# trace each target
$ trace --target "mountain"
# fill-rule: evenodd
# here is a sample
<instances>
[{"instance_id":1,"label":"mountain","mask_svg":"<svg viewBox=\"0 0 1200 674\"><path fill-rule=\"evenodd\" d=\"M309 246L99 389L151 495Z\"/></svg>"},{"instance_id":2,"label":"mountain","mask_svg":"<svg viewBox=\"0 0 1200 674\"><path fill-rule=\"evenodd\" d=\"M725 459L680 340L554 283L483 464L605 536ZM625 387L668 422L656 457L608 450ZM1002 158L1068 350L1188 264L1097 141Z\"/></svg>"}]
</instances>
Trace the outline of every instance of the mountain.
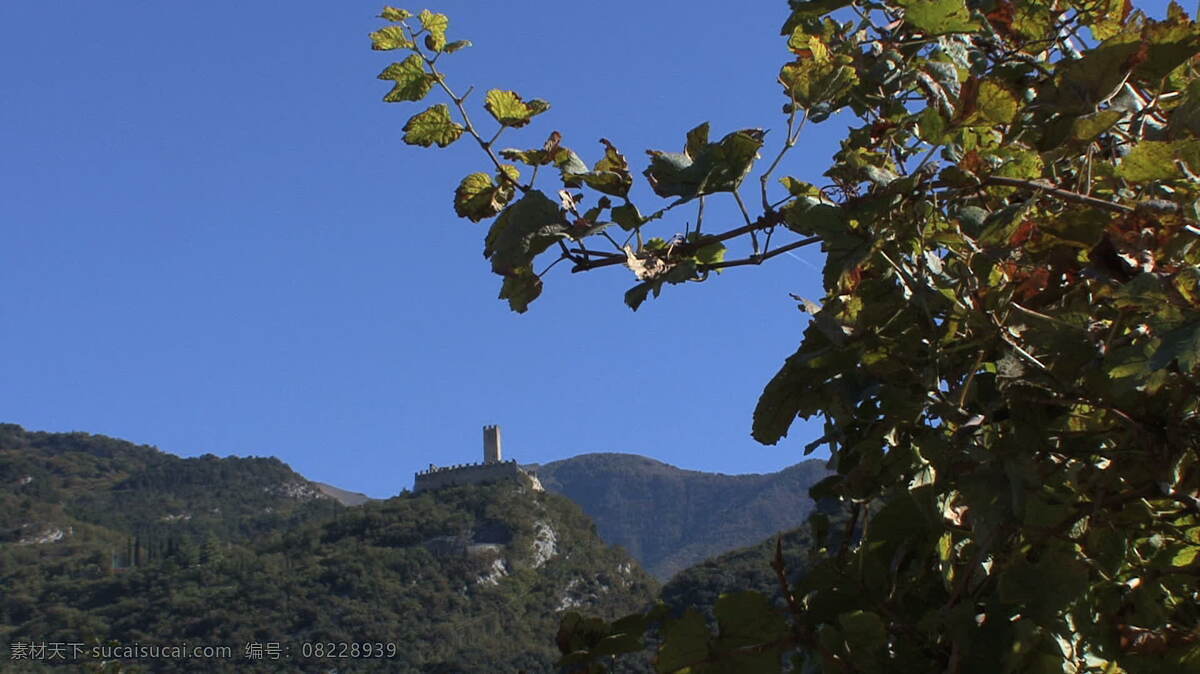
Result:
<instances>
[{"instance_id":1,"label":"mountain","mask_svg":"<svg viewBox=\"0 0 1200 674\"><path fill-rule=\"evenodd\" d=\"M569 609L612 618L643 608L657 594L658 584L623 551L605 544L578 506L558 494L534 491L518 482L448 488L345 507L275 459L181 458L147 447L87 434L34 433L6 424L0 430L0 639L0 659L12 664L13 644L36 642L77 644L100 655L113 644L187 644L231 647L227 656L195 662L184 659L140 660L151 671L386 671L390 672L553 671L559 615ZM38 662L26 661L19 671L40 671Z\"/></svg>"},{"instance_id":2,"label":"mountain","mask_svg":"<svg viewBox=\"0 0 1200 674\"><path fill-rule=\"evenodd\" d=\"M365 494L358 492L347 491L334 486L319 482L311 483L323 493L333 498L343 505L350 506L361 505L373 499Z\"/></svg>"},{"instance_id":3,"label":"mountain","mask_svg":"<svg viewBox=\"0 0 1200 674\"><path fill-rule=\"evenodd\" d=\"M202 540L211 536L226 541L245 541L306 519L332 513L338 504L277 458L218 458L210 454L188 460L153 448L103 436L80 433L29 432L14 424L0 424L0 544L56 541L123 545L130 536L138 538L138 554L153 554L153 546L164 546L173 540Z\"/></svg>"},{"instance_id":4,"label":"mountain","mask_svg":"<svg viewBox=\"0 0 1200 674\"><path fill-rule=\"evenodd\" d=\"M820 460L808 460L772 474L728 475L685 470L648 458L631 454L599 453L533 466L544 488L563 494L580 505L596 522L601 538L625 548L655 577L664 581L679 571L721 553L760 542L767 537L802 525L814 506L807 489L829 473Z\"/></svg>"}]
</instances>

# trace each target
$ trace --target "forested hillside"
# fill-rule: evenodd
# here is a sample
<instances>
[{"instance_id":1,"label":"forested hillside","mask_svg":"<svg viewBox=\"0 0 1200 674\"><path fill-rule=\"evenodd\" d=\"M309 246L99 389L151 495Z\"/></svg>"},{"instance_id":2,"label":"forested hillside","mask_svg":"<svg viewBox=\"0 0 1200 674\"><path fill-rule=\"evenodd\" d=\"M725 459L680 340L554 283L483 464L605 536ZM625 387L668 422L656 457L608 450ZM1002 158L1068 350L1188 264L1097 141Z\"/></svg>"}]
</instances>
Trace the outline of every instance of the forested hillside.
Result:
<instances>
[{"instance_id":1,"label":"forested hillside","mask_svg":"<svg viewBox=\"0 0 1200 674\"><path fill-rule=\"evenodd\" d=\"M757 543L767 537L802 525L813 506L807 488L829 473L822 462L812 459L771 474L729 475L684 470L642 456L608 453L584 455L536 467L544 487L564 494L577 503L595 520L602 539L625 547L652 574L664 581L680 570L733 549Z\"/></svg>"},{"instance_id":2,"label":"forested hillside","mask_svg":"<svg viewBox=\"0 0 1200 674\"><path fill-rule=\"evenodd\" d=\"M603 543L580 508L558 494L534 492L517 483L445 489L347 508L310 492L308 483L274 459L181 459L150 448L85 434L28 433L10 424L0 439L0 477L5 535L0 548L0 642L229 645L232 659L134 662L151 671L231 671L257 667L261 671L400 671L548 671L557 657L554 639L561 611L575 608L611 617L644 607L656 595L657 585L628 555ZM368 643L383 657L319 658L316 644ZM285 663L244 659L246 644L278 644ZM35 671L41 662L22 662ZM0 654L9 663L11 649Z\"/></svg>"}]
</instances>

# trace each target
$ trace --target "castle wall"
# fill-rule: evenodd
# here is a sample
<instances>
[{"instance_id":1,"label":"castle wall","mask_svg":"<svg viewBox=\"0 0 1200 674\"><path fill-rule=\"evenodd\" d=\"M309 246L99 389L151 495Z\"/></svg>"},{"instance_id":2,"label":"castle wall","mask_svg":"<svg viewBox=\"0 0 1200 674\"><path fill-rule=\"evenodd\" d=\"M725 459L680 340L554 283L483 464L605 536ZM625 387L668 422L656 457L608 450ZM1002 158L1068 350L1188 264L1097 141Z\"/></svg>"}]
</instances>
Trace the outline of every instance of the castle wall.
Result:
<instances>
[{"instance_id":1,"label":"castle wall","mask_svg":"<svg viewBox=\"0 0 1200 674\"><path fill-rule=\"evenodd\" d=\"M435 468L417 473L414 482L414 492L436 489L444 487L496 482L517 479L523 474L515 461L496 463L476 464Z\"/></svg>"}]
</instances>

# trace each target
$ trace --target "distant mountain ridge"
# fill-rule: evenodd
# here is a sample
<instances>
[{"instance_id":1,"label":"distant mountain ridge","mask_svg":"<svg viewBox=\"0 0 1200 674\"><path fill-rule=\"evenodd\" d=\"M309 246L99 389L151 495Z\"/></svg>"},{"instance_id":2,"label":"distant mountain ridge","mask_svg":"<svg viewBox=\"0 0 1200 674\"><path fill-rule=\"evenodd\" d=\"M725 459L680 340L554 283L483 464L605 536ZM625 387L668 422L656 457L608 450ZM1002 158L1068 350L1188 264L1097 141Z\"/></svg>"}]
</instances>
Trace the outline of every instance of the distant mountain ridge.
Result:
<instances>
[{"instance_id":1,"label":"distant mountain ridge","mask_svg":"<svg viewBox=\"0 0 1200 674\"><path fill-rule=\"evenodd\" d=\"M807 488L830 473L821 460L807 460L774 473L738 475L717 474L682 469L640 455L595 452L534 467L544 487L573 499L595 520L601 537L607 542L623 546L653 575L663 582L681 570L728 551L759 543L771 535L801 526L814 507Z\"/></svg>"}]
</instances>

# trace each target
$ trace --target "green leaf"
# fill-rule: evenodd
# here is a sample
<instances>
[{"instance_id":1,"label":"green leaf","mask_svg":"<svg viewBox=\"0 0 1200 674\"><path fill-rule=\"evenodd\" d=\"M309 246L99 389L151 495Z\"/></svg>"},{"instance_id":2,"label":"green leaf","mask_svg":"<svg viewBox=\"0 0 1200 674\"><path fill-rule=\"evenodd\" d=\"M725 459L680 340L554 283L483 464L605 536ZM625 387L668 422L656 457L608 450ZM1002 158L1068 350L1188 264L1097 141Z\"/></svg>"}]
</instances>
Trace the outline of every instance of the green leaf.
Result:
<instances>
[{"instance_id":1,"label":"green leaf","mask_svg":"<svg viewBox=\"0 0 1200 674\"><path fill-rule=\"evenodd\" d=\"M870 652L881 648L886 644L887 632L882 620L877 614L867 611L857 610L840 614L837 620L847 642L853 650Z\"/></svg>"},{"instance_id":2,"label":"green leaf","mask_svg":"<svg viewBox=\"0 0 1200 674\"><path fill-rule=\"evenodd\" d=\"M1175 162L1180 161L1191 165L1193 170L1200 169L1200 161L1196 161L1200 154L1200 140L1190 139L1175 141L1154 141L1144 140L1135 145L1131 152L1125 156L1117 170L1117 176L1130 181L1137 182L1178 179L1183 175Z\"/></svg>"},{"instance_id":3,"label":"green leaf","mask_svg":"<svg viewBox=\"0 0 1200 674\"><path fill-rule=\"evenodd\" d=\"M1161 370L1176 362L1184 373L1193 373L1200 364L1200 320L1194 320L1163 334L1161 344L1154 352L1150 360L1150 369L1155 370Z\"/></svg>"},{"instance_id":4,"label":"green leaf","mask_svg":"<svg viewBox=\"0 0 1200 674\"><path fill-rule=\"evenodd\" d=\"M436 143L439 147L445 147L457 140L465 132L465 127L453 121L449 107L445 104L438 104L410 118L404 127L404 142L413 145L419 145L426 148Z\"/></svg>"},{"instance_id":5,"label":"green leaf","mask_svg":"<svg viewBox=\"0 0 1200 674\"><path fill-rule=\"evenodd\" d=\"M697 249L693 257L698 265L709 265L719 263L724 260L727 250L723 243L718 241L704 245Z\"/></svg>"},{"instance_id":6,"label":"green leaf","mask_svg":"<svg viewBox=\"0 0 1200 674\"><path fill-rule=\"evenodd\" d=\"M407 10L386 6L378 17L391 21L396 22L402 21L412 16L411 12L407 11Z\"/></svg>"},{"instance_id":7,"label":"green leaf","mask_svg":"<svg viewBox=\"0 0 1200 674\"><path fill-rule=\"evenodd\" d=\"M531 166L539 166L553 164L560 168L574 153L567 148L560 146L561 136L558 132L552 132L543 147L539 149L522 150L514 149L505 149L500 151L500 156L513 161L519 161ZM583 166L583 171L587 170L580 160L579 166Z\"/></svg>"},{"instance_id":8,"label":"green leaf","mask_svg":"<svg viewBox=\"0 0 1200 674\"><path fill-rule=\"evenodd\" d=\"M516 128L524 126L529 123L532 117L549 109L549 103L538 98L525 103L516 92L496 89L492 89L487 93L485 107L488 111L501 125Z\"/></svg>"},{"instance_id":9,"label":"green leaf","mask_svg":"<svg viewBox=\"0 0 1200 674\"><path fill-rule=\"evenodd\" d=\"M973 32L981 28L980 24L972 15L962 0L898 0L897 4L905 8L905 21L929 35L940 35L959 32Z\"/></svg>"},{"instance_id":10,"label":"green leaf","mask_svg":"<svg viewBox=\"0 0 1200 674\"><path fill-rule=\"evenodd\" d=\"M473 173L464 178L456 190L454 202L456 214L476 222L496 215L511 199L514 193L514 189L511 183L501 180L493 181L492 177L485 173ZM505 166L505 173L515 181L520 177L514 166Z\"/></svg>"},{"instance_id":11,"label":"green leaf","mask_svg":"<svg viewBox=\"0 0 1200 674\"><path fill-rule=\"evenodd\" d=\"M726 651L782 640L788 633L787 622L766 596L756 591L744 591L734 593L722 594L715 603L714 612L717 619L719 631L717 650Z\"/></svg>"},{"instance_id":12,"label":"green leaf","mask_svg":"<svg viewBox=\"0 0 1200 674\"><path fill-rule=\"evenodd\" d=\"M1077 118L1072 125L1072 135L1076 140L1090 142L1109 129L1126 114L1119 110L1110 109Z\"/></svg>"},{"instance_id":13,"label":"green leaf","mask_svg":"<svg viewBox=\"0 0 1200 674\"><path fill-rule=\"evenodd\" d=\"M611 214L614 221L625 231L631 231L639 226L645 221L634 204L628 202L620 206L616 207L612 209Z\"/></svg>"},{"instance_id":14,"label":"green leaf","mask_svg":"<svg viewBox=\"0 0 1200 674\"><path fill-rule=\"evenodd\" d=\"M541 294L543 282L534 273L530 264L510 270L504 274L504 280L499 295L499 299L508 300L511 310L517 313L524 313L527 309L529 304Z\"/></svg>"},{"instance_id":15,"label":"green leaf","mask_svg":"<svg viewBox=\"0 0 1200 674\"><path fill-rule=\"evenodd\" d=\"M824 202L814 196L803 196L788 202L782 209L785 223L789 229L806 236L818 235L829 236L844 232L848 225L848 220L842 207Z\"/></svg>"},{"instance_id":16,"label":"green leaf","mask_svg":"<svg viewBox=\"0 0 1200 674\"><path fill-rule=\"evenodd\" d=\"M933 145L939 145L945 142L946 132L948 125L946 120L935 107L929 106L924 109L918 117L918 137L922 140Z\"/></svg>"},{"instance_id":17,"label":"green leaf","mask_svg":"<svg viewBox=\"0 0 1200 674\"><path fill-rule=\"evenodd\" d=\"M680 618L668 622L664 628L664 640L657 659L656 668L657 672L672 672L703 661L708 655L708 641L710 634L702 615L693 608L688 608Z\"/></svg>"},{"instance_id":18,"label":"green leaf","mask_svg":"<svg viewBox=\"0 0 1200 674\"><path fill-rule=\"evenodd\" d=\"M661 293L662 280L655 280L653 281L645 281L638 284L629 289L624 295L623 299L625 304L635 311L647 300L652 290L656 298Z\"/></svg>"},{"instance_id":19,"label":"green leaf","mask_svg":"<svg viewBox=\"0 0 1200 674\"><path fill-rule=\"evenodd\" d=\"M798 25L816 19L852 3L848 0L790 0L789 4L792 11L781 30L781 35L791 35Z\"/></svg>"},{"instance_id":20,"label":"green leaf","mask_svg":"<svg viewBox=\"0 0 1200 674\"><path fill-rule=\"evenodd\" d=\"M847 95L858 82L858 75L851 56L843 54L832 54L820 37L806 33L803 28L798 27L789 40L789 44L799 54L797 59L781 68L779 79L787 96L801 107L811 109L820 104L829 104L829 109L819 116L809 115L817 122L844 104Z\"/></svg>"},{"instance_id":21,"label":"green leaf","mask_svg":"<svg viewBox=\"0 0 1200 674\"><path fill-rule=\"evenodd\" d=\"M428 36L426 44L428 48L436 52L442 51L446 45L446 32L449 21L446 15L432 12L424 8L418 15L423 27L427 32Z\"/></svg>"},{"instance_id":22,"label":"green leaf","mask_svg":"<svg viewBox=\"0 0 1200 674\"><path fill-rule=\"evenodd\" d=\"M387 26L370 34L373 50L384 50L405 49L413 47L413 43L408 38L402 26Z\"/></svg>"},{"instance_id":23,"label":"green leaf","mask_svg":"<svg viewBox=\"0 0 1200 674\"><path fill-rule=\"evenodd\" d=\"M1169 563L1174 567L1186 567L1195 564L1200 556L1200 547L1196 546L1181 546L1172 556Z\"/></svg>"},{"instance_id":24,"label":"green leaf","mask_svg":"<svg viewBox=\"0 0 1200 674\"><path fill-rule=\"evenodd\" d=\"M382 99L387 102L410 101L418 101L424 98L432 88L436 80L432 74L425 72L424 63L420 56L413 54L403 62L391 64L380 73L377 78L383 80L393 80L395 84L392 90Z\"/></svg>"},{"instance_id":25,"label":"green leaf","mask_svg":"<svg viewBox=\"0 0 1200 674\"><path fill-rule=\"evenodd\" d=\"M507 276L513 270L530 265L534 257L565 236L568 228L563 221L558 203L550 199L539 190L533 190L502 211L493 224L486 238L484 255L491 260L493 272Z\"/></svg>"},{"instance_id":26,"label":"green leaf","mask_svg":"<svg viewBox=\"0 0 1200 674\"><path fill-rule=\"evenodd\" d=\"M578 178L590 187L603 193L624 198L627 194L632 185L632 176L626 159L608 140L603 138L599 141L606 147L604 157L598 161L593 170L585 173L572 174L571 178Z\"/></svg>"},{"instance_id":27,"label":"green leaf","mask_svg":"<svg viewBox=\"0 0 1200 674\"><path fill-rule=\"evenodd\" d=\"M446 45L442 51L445 53L450 54L467 47L473 46L470 40L457 40L459 41L452 42Z\"/></svg>"},{"instance_id":28,"label":"green leaf","mask_svg":"<svg viewBox=\"0 0 1200 674\"><path fill-rule=\"evenodd\" d=\"M656 194L664 197L677 196L680 203L702 195L735 190L748 173L763 143L764 132L760 129L746 129L730 133L716 143L706 143L707 123L690 131L684 153L670 153L654 150L647 151L651 158L651 164L644 172Z\"/></svg>"},{"instance_id":29,"label":"green leaf","mask_svg":"<svg viewBox=\"0 0 1200 674\"><path fill-rule=\"evenodd\" d=\"M985 125L1008 124L1014 120L1018 109L1016 96L1003 85L995 81L989 79L981 82L976 100L977 110L977 119Z\"/></svg>"},{"instance_id":30,"label":"green leaf","mask_svg":"<svg viewBox=\"0 0 1200 674\"><path fill-rule=\"evenodd\" d=\"M1188 134L1195 136L1200 136L1200 79L1195 79L1189 83L1185 90L1184 97L1182 101L1172 112L1168 125L1168 131L1171 138L1181 138Z\"/></svg>"},{"instance_id":31,"label":"green leaf","mask_svg":"<svg viewBox=\"0 0 1200 674\"><path fill-rule=\"evenodd\" d=\"M801 411L812 406L816 394L808 388L814 375L813 366L820 354L813 354L813 347L806 343L784 362L784 364L766 386L757 403L753 416L752 437L761 444L773 445L786 436L791 425Z\"/></svg>"}]
</instances>

